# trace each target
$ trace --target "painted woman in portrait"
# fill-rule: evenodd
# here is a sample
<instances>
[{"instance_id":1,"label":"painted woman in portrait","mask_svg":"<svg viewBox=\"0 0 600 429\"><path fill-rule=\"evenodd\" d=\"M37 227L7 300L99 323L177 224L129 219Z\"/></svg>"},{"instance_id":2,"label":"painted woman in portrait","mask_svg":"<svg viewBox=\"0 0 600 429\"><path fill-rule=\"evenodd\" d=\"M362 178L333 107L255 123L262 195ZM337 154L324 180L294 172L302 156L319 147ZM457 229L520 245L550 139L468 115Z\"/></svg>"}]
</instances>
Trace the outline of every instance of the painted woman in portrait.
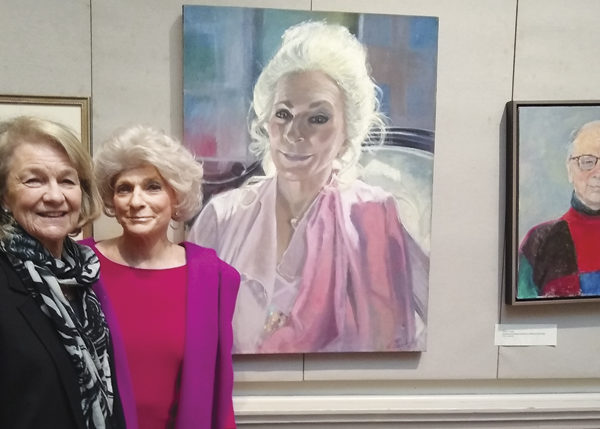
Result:
<instances>
[{"instance_id":1,"label":"painted woman in portrait","mask_svg":"<svg viewBox=\"0 0 600 429\"><path fill-rule=\"evenodd\" d=\"M213 197L192 226L188 239L203 246L214 248L220 257L238 270L242 278L234 318L234 353L278 353L417 350L424 349L424 306L421 297L427 293L428 258L405 229L399 217L394 197L387 192L357 179L361 144L375 135L382 139L385 128L377 97L378 88L370 77L365 48L345 27L318 22L306 22L290 28L284 34L281 47L263 70L255 84L250 118L251 149L261 159L266 176L252 179L241 187Z\"/></svg>"}]
</instances>

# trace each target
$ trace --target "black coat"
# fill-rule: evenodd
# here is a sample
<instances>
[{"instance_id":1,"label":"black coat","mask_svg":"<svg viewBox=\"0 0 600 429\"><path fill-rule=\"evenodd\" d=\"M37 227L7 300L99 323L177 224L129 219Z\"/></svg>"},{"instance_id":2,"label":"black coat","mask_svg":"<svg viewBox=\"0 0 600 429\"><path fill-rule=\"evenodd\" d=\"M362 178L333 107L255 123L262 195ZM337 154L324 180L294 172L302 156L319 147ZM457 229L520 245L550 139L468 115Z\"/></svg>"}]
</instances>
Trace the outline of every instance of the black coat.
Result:
<instances>
[{"instance_id":1,"label":"black coat","mask_svg":"<svg viewBox=\"0 0 600 429\"><path fill-rule=\"evenodd\" d=\"M76 429L86 429L80 403L80 394L75 371L51 321L41 310L39 306L26 290L25 286L4 255L0 253L0 428L21 429L45 428ZM114 410L111 428L122 429L125 425L113 370L113 387L115 394ZM111 354L111 366L113 361Z\"/></svg>"}]
</instances>

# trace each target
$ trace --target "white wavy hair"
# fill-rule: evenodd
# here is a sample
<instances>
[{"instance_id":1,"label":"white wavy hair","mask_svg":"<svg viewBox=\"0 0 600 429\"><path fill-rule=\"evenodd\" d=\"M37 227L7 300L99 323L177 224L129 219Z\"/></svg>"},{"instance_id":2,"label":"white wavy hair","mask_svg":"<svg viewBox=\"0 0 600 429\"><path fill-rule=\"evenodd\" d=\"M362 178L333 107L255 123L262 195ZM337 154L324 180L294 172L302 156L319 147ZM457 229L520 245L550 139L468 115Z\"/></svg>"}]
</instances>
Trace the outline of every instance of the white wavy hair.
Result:
<instances>
[{"instance_id":1,"label":"white wavy hair","mask_svg":"<svg viewBox=\"0 0 600 429\"><path fill-rule=\"evenodd\" d=\"M269 151L269 138L266 126L272 114L276 84L282 77L291 73L316 70L323 72L336 82L343 95L346 130L346 140L334 167L340 170L340 174L355 175L362 144L372 132L378 142L384 141L385 129L384 115L378 110L380 105L378 96L381 91L370 76L370 67L367 61L367 50L345 26L320 22L304 22L287 29L282 37L282 44L274 56L263 69L254 87L253 100L249 114L249 125L252 142L249 149L261 160L265 171L270 176L275 170Z\"/></svg>"},{"instance_id":2,"label":"white wavy hair","mask_svg":"<svg viewBox=\"0 0 600 429\"><path fill-rule=\"evenodd\" d=\"M114 190L114 185L119 175L127 170L147 165L153 165L175 193L177 202L173 219L177 221L186 221L192 218L200 210L202 203L202 186L203 168L188 149L181 145L179 141L171 137L162 131L154 128L140 125L136 125L118 131L106 141L94 157L95 165L95 174L101 196L104 203L104 212L111 217L115 215L113 202Z\"/></svg>"}]
</instances>

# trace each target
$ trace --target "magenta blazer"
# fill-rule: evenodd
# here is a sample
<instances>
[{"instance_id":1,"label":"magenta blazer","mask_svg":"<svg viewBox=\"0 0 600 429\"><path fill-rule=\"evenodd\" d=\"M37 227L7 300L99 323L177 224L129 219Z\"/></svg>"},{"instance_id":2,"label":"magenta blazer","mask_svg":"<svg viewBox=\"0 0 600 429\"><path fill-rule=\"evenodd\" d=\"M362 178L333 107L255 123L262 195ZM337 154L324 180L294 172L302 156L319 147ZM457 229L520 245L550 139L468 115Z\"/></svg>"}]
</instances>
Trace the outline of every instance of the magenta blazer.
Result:
<instances>
[{"instance_id":1,"label":"magenta blazer","mask_svg":"<svg viewBox=\"0 0 600 429\"><path fill-rule=\"evenodd\" d=\"M231 352L233 339L231 323L241 276L235 269L218 258L214 250L198 246L184 241L188 272L187 302L186 307L187 315L183 365L176 429L195 429L200 428L223 429L230 420L233 409L232 403L233 373ZM117 383L124 411L128 429L138 429L135 401L129 373L125 350L117 319L101 278L94 287L107 320L113 340ZM81 241L95 250L95 243L92 238Z\"/></svg>"}]
</instances>

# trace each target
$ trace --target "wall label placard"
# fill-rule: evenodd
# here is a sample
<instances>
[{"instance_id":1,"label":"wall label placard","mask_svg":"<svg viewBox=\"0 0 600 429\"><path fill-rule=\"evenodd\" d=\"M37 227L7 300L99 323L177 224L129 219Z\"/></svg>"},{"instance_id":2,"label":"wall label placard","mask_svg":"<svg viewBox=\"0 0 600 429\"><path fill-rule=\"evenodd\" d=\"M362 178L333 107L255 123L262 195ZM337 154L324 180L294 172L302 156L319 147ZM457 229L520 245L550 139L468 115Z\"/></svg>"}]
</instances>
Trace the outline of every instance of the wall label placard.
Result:
<instances>
[{"instance_id":1,"label":"wall label placard","mask_svg":"<svg viewBox=\"0 0 600 429\"><path fill-rule=\"evenodd\" d=\"M557 346L557 324L495 324L495 346Z\"/></svg>"}]
</instances>

